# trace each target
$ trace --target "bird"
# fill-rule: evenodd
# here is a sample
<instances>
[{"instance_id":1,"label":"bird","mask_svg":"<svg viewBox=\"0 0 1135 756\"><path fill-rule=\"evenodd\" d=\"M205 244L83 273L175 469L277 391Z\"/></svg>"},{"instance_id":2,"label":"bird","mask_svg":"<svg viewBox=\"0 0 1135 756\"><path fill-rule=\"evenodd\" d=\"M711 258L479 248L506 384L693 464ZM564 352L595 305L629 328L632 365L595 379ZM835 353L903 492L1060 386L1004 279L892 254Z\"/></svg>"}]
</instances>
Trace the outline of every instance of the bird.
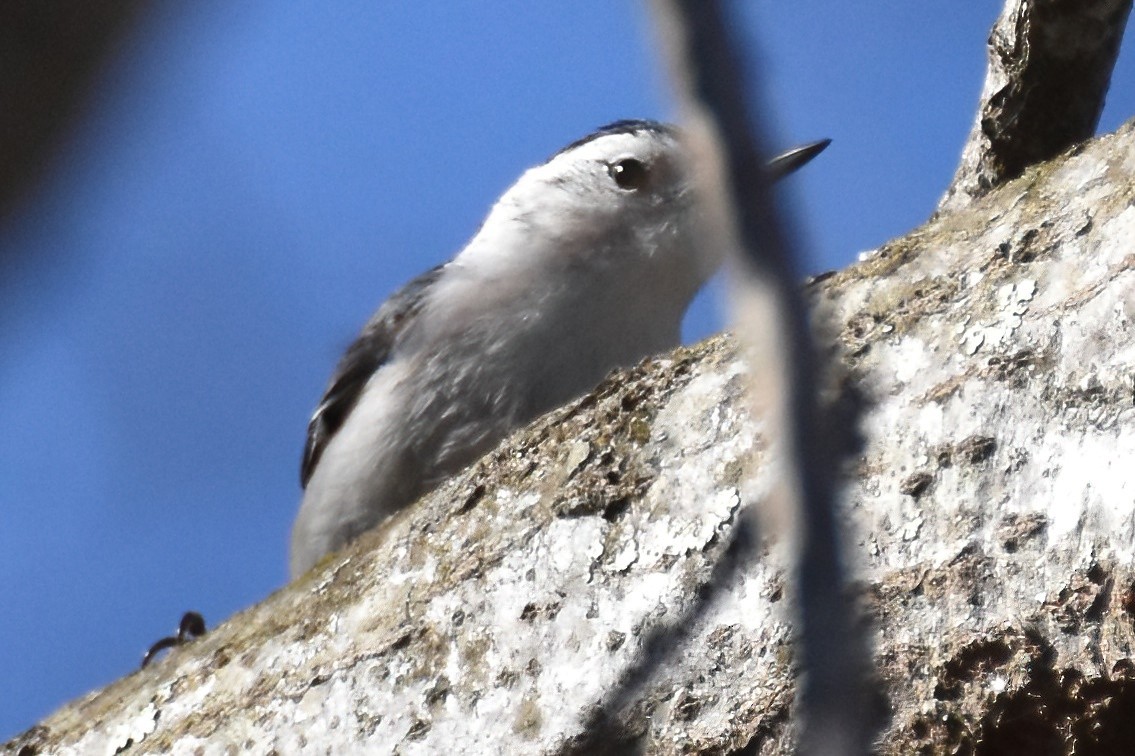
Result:
<instances>
[{"instance_id":1,"label":"bird","mask_svg":"<svg viewBox=\"0 0 1135 756\"><path fill-rule=\"evenodd\" d=\"M621 120L606 125L567 145L525 173L498 199L470 241L456 256L413 279L382 304L341 358L309 423L301 467L302 498L291 536L290 573L295 580L323 558L396 513L487 452L512 431L595 387L610 371L679 346L681 320L694 295L719 267L722 255L701 241L700 218L680 129L654 120ZM831 140L818 140L780 154L766 164L770 180L789 174L824 150Z\"/></svg>"}]
</instances>

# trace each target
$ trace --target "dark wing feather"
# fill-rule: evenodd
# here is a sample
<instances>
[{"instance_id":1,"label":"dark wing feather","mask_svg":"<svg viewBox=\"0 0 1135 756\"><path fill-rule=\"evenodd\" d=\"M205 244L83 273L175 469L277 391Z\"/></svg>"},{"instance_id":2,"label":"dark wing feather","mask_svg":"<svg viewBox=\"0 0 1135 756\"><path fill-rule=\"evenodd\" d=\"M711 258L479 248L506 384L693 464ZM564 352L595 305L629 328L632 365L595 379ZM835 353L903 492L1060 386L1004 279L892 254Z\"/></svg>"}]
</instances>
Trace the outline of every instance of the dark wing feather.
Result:
<instances>
[{"instance_id":1,"label":"dark wing feather","mask_svg":"<svg viewBox=\"0 0 1135 756\"><path fill-rule=\"evenodd\" d=\"M325 392L308 425L307 438L301 465L301 486L306 486L326 446L346 420L371 376L386 363L400 335L416 315L428 290L440 277L444 265L439 265L412 280L388 299L373 316L340 360Z\"/></svg>"}]
</instances>

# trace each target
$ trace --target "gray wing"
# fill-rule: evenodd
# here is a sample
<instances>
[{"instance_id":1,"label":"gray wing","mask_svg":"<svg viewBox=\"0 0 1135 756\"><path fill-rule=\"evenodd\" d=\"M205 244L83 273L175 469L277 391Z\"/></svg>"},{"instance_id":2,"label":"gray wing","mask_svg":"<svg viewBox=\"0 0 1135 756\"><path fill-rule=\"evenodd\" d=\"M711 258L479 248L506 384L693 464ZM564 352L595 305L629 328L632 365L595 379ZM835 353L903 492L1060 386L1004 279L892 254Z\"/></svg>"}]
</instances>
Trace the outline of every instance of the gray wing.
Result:
<instances>
[{"instance_id":1,"label":"gray wing","mask_svg":"<svg viewBox=\"0 0 1135 756\"><path fill-rule=\"evenodd\" d=\"M389 298L369 321L338 363L327 388L308 425L306 442L301 465L301 485L305 487L327 445L346 420L371 376L386 363L400 335L417 314L427 291L440 277L445 266L441 264L413 279Z\"/></svg>"}]
</instances>

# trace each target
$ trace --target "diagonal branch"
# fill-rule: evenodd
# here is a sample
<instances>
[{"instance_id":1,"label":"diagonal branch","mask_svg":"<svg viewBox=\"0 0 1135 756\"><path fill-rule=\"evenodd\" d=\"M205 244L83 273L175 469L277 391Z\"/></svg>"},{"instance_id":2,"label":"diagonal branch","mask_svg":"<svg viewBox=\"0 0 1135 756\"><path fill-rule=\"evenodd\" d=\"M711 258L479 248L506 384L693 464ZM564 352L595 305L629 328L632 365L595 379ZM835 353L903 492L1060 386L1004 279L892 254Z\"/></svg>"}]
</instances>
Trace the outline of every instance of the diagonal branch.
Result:
<instances>
[{"instance_id":1,"label":"diagonal branch","mask_svg":"<svg viewBox=\"0 0 1135 756\"><path fill-rule=\"evenodd\" d=\"M736 251L735 291L740 333L750 344L753 398L789 451L783 495L788 521L794 524L795 570L800 619L799 637L802 644L801 745L806 753L845 754L864 751L868 727L863 715L862 640L856 634L844 590L844 577L834 514L834 449L820 430L823 424L818 405L818 372L806 307L799 294L793 239L777 210L771 189L762 169L764 151L758 125L747 105L747 92L737 51L718 3L700 0L655 0L653 8L687 127L708 218L709 244Z\"/></svg>"}]
</instances>

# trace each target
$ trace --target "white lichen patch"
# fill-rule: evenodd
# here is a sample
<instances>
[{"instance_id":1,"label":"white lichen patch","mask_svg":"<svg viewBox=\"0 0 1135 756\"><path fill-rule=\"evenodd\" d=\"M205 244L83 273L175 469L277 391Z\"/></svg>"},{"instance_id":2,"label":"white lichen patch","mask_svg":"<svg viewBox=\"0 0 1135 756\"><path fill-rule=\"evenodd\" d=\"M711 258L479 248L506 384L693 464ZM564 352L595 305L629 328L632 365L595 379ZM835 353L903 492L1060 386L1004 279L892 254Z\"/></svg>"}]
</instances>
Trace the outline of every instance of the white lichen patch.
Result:
<instances>
[{"instance_id":1,"label":"white lichen patch","mask_svg":"<svg viewBox=\"0 0 1135 756\"><path fill-rule=\"evenodd\" d=\"M993 318L963 328L959 341L964 355L973 356L980 350L988 351L993 350L999 351L1001 347L1010 341L1015 331L1022 325L1023 319L1037 290L1036 281L1029 279L1024 279L1019 281L1003 285L997 289L993 303Z\"/></svg>"}]
</instances>

